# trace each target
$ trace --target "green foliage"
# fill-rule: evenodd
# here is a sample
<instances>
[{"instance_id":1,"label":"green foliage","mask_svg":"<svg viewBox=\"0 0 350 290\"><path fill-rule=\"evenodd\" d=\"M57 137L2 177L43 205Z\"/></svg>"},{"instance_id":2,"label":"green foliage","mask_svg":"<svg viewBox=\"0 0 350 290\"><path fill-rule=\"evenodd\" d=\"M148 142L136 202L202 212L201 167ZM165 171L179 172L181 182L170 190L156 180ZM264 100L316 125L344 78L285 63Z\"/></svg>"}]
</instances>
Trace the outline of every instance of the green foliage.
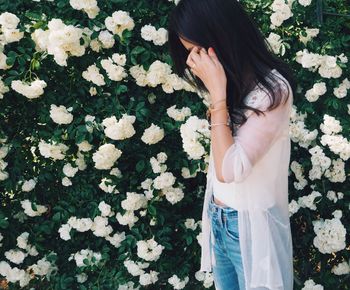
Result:
<instances>
[{"instance_id":1,"label":"green foliage","mask_svg":"<svg viewBox=\"0 0 350 290\"><path fill-rule=\"evenodd\" d=\"M126 68L141 64L146 71L155 60L171 64L166 45L158 46L141 39L140 28L149 23L158 28L166 26L168 14L175 5L168 1L100 0L98 4L100 11L95 19L90 19L85 12L73 9L67 0L37 2L33 1L3 0L0 4L0 10L16 14L20 20L19 26L26 35L20 41L7 44L3 50L9 70L0 70L1 81L10 88L13 80L32 81L38 78L48 83L44 95L36 99L29 99L11 89L1 100L0 117L0 134L11 147L6 157L8 178L0 182L1 201L0 216L0 232L3 236L0 261L5 260L5 252L15 247L17 237L24 232L29 232L29 241L39 252L39 256L28 256L18 267L23 269L35 263L44 256L58 267L50 277L37 277L24 289L114 289L131 280L138 286L138 277L130 276L123 263L128 258L137 261L142 261L137 255L137 241L153 238L165 247L159 260L150 263L150 269L160 272L156 287L160 289L174 289L166 280L174 274L181 278L189 276L190 280L184 289L203 289L203 284L194 277L199 268L200 248L197 238L201 229L189 230L184 225L186 218L201 219L205 175L201 173L190 179L183 178L181 171L184 166L193 174L200 168L203 172L206 164L201 160L189 160L183 150L179 128L181 124L168 117L166 109L175 104L179 107L190 107L193 114L205 118L205 107L193 93L176 91L169 96L159 87L139 87L131 76L118 83L105 78L107 86L97 87L83 78L82 73L90 65L115 53L126 54ZM300 34L305 36L304 27L320 28L320 33L305 46L310 52L333 55L348 54L350 43L350 25L348 17L336 16L329 13L350 14L346 1L333 0L325 2L321 12L315 0L309 7L303 7L296 1L292 5L294 16L273 31L280 35L286 46L286 52L283 57L293 69L300 89L295 96L295 104L299 112L308 113L306 123L309 130L318 129L325 113L337 117L342 123L344 136L350 136L350 124L347 111L349 94L343 99L335 98L331 89L317 103L309 103L303 94L317 82L326 81L328 89L337 87L343 78L350 75L348 64L339 64L344 71L340 79L324 79L316 73L302 68L295 60L295 53L306 48L298 39ZM302 209L291 218L294 241L295 289L301 289L305 280L312 278L327 289L349 289L349 275L338 276L331 273L331 268L343 259L349 261L349 252L344 250L333 254L322 254L313 245L314 233L311 222L321 217L331 219L333 210L340 209L344 213L342 221L349 232L350 219L346 214L349 209L349 178L343 183L331 183L326 177L312 182L313 189L309 186L300 191L294 188L295 176L290 176L290 200L317 190L322 194L317 211ZM119 224L114 216L108 219L114 232L126 232L126 238L117 249L103 238L93 235L91 231L83 232L71 230L69 240L63 240L57 230L73 216L93 219L100 214L99 203L104 200L116 212L124 213L121 203L126 197L127 192L142 192L140 184L148 178L155 179L149 160L159 152L165 152L168 156L166 163L169 169L184 186L185 197L181 202L173 205L163 198L150 200L143 216L136 212L139 219L133 228ZM62 19L65 24L80 27L105 27L104 20L116 10L127 10L136 23L132 31L125 30L120 37L114 34L115 46L97 52L88 47L83 56L68 56L67 66L58 65L51 54L37 51L30 35L36 29L47 29L48 22L55 18ZM118 120L125 113L136 116L134 127L137 133L130 139L114 141L105 136L101 123L106 117L115 116ZM116 165L122 173L122 179L94 167L92 155L104 143L112 143L123 152ZM270 19L272 1L247 0L242 2L266 36L271 32ZM93 145L93 150L83 153L87 169L81 170L73 177L71 186L62 186L63 165L77 161L77 144L85 140ZM64 160L53 160L42 156L39 150L39 140L52 140L69 146ZM57 125L50 117L50 104L70 106L75 119L70 124ZM164 140L154 145L147 145L141 141L141 133L154 122L166 130ZM82 249L89 249L102 254L101 263L90 265L89 259L84 259L85 267L77 267L74 260L69 260L70 255ZM312 168L309 151L294 142L292 159L301 163L306 173ZM37 211L39 204L49 208L42 216L27 217L20 202L28 198L32 203L32 210ZM335 205L325 197L329 190L344 192L344 199ZM98 186L103 178L109 178L119 193L107 193ZM28 192L22 190L21 183L34 177L38 179L35 188ZM87 273L87 281L79 284L75 275ZM326 154L334 159L339 157L326 148ZM87 115L94 116L96 123L84 120ZM90 95L91 86L96 87L96 95ZM10 289L20 289L19 284L11 284ZM96 31L91 34L91 40L99 37ZM155 104L148 100L156 96Z\"/></svg>"}]
</instances>

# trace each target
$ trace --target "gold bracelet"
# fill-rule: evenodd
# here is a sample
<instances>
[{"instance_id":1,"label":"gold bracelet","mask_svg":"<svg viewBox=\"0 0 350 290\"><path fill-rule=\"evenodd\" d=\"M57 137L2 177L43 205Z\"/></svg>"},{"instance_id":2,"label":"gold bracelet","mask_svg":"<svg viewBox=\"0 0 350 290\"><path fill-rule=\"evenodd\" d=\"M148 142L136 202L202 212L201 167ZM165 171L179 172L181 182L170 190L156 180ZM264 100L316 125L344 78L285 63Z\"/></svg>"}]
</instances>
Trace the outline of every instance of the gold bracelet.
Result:
<instances>
[{"instance_id":1,"label":"gold bracelet","mask_svg":"<svg viewBox=\"0 0 350 290\"><path fill-rule=\"evenodd\" d=\"M227 106L223 107L221 107L213 109L210 109L210 112L213 112L225 109L227 110Z\"/></svg>"},{"instance_id":2,"label":"gold bracelet","mask_svg":"<svg viewBox=\"0 0 350 290\"><path fill-rule=\"evenodd\" d=\"M208 121L211 117L212 112L220 111L221 110L225 110L223 109L227 110L229 108L227 107L221 107L219 108L211 109L209 108L206 113L206 114ZM228 114L228 111L225 112Z\"/></svg>"},{"instance_id":3,"label":"gold bracelet","mask_svg":"<svg viewBox=\"0 0 350 290\"><path fill-rule=\"evenodd\" d=\"M215 126L222 125L230 126L229 125L228 123L215 123L213 124L209 124L209 128L211 128Z\"/></svg>"}]
</instances>

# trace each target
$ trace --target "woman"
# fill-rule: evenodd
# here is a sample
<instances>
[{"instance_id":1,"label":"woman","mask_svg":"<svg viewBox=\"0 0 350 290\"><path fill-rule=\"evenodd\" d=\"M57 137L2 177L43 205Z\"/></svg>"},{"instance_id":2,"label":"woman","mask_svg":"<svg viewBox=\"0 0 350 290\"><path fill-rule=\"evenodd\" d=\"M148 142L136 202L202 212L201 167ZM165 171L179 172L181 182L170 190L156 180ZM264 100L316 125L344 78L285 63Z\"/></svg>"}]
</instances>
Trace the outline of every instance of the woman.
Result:
<instances>
[{"instance_id":1,"label":"woman","mask_svg":"<svg viewBox=\"0 0 350 290\"><path fill-rule=\"evenodd\" d=\"M293 101L293 93L295 86L291 71L286 64L275 56L256 25L243 9L242 5L234 0L180 0L170 15L168 29L169 51L175 65L175 72L197 88L199 92L208 94L210 99L210 107L208 111L211 133L211 145L206 188L202 217L201 266L200 270L213 272L216 289L227 290L235 289L260 290L293 290L293 252L288 207L288 173L290 158L289 118Z\"/></svg>"}]
</instances>

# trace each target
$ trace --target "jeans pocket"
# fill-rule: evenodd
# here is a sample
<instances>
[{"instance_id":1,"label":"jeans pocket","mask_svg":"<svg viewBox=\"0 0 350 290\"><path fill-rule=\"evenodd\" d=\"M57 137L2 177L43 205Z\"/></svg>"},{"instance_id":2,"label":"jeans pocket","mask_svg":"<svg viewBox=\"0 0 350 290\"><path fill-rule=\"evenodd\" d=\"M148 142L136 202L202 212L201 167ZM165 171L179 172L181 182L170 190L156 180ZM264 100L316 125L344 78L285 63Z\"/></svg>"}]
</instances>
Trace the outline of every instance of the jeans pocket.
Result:
<instances>
[{"instance_id":1,"label":"jeans pocket","mask_svg":"<svg viewBox=\"0 0 350 290\"><path fill-rule=\"evenodd\" d=\"M238 223L238 219L237 216L228 216L227 220L225 224L225 230L228 236L232 239L238 241L239 239Z\"/></svg>"}]
</instances>

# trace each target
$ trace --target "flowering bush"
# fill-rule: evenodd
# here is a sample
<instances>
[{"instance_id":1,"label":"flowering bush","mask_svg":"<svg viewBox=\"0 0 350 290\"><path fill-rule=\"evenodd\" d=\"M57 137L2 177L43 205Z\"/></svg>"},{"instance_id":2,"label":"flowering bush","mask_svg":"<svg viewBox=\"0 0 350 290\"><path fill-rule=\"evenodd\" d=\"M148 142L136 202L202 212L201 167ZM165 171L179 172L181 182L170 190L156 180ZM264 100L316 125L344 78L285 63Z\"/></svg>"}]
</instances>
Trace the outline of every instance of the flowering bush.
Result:
<instances>
[{"instance_id":1,"label":"flowering bush","mask_svg":"<svg viewBox=\"0 0 350 290\"><path fill-rule=\"evenodd\" d=\"M207 99L172 71L172 63L167 52L167 15L178 1L85 1L81 0L31 1L12 0L0 3L0 115L0 176L1 196L0 219L0 287L14 289L186 289L214 288L212 274L199 271L202 207L208 161L210 134L205 116ZM349 27L345 17L332 15L349 13L349 8L340 0L329 0L322 11L318 1L304 0L247 1L241 1L262 30L272 50L292 66L299 84L292 113L290 127L293 149L290 170L290 214L293 232L295 267L295 289L349 289L349 218L346 213L349 209L350 108L349 97L350 84L347 53L350 44Z\"/></svg>"}]
</instances>

